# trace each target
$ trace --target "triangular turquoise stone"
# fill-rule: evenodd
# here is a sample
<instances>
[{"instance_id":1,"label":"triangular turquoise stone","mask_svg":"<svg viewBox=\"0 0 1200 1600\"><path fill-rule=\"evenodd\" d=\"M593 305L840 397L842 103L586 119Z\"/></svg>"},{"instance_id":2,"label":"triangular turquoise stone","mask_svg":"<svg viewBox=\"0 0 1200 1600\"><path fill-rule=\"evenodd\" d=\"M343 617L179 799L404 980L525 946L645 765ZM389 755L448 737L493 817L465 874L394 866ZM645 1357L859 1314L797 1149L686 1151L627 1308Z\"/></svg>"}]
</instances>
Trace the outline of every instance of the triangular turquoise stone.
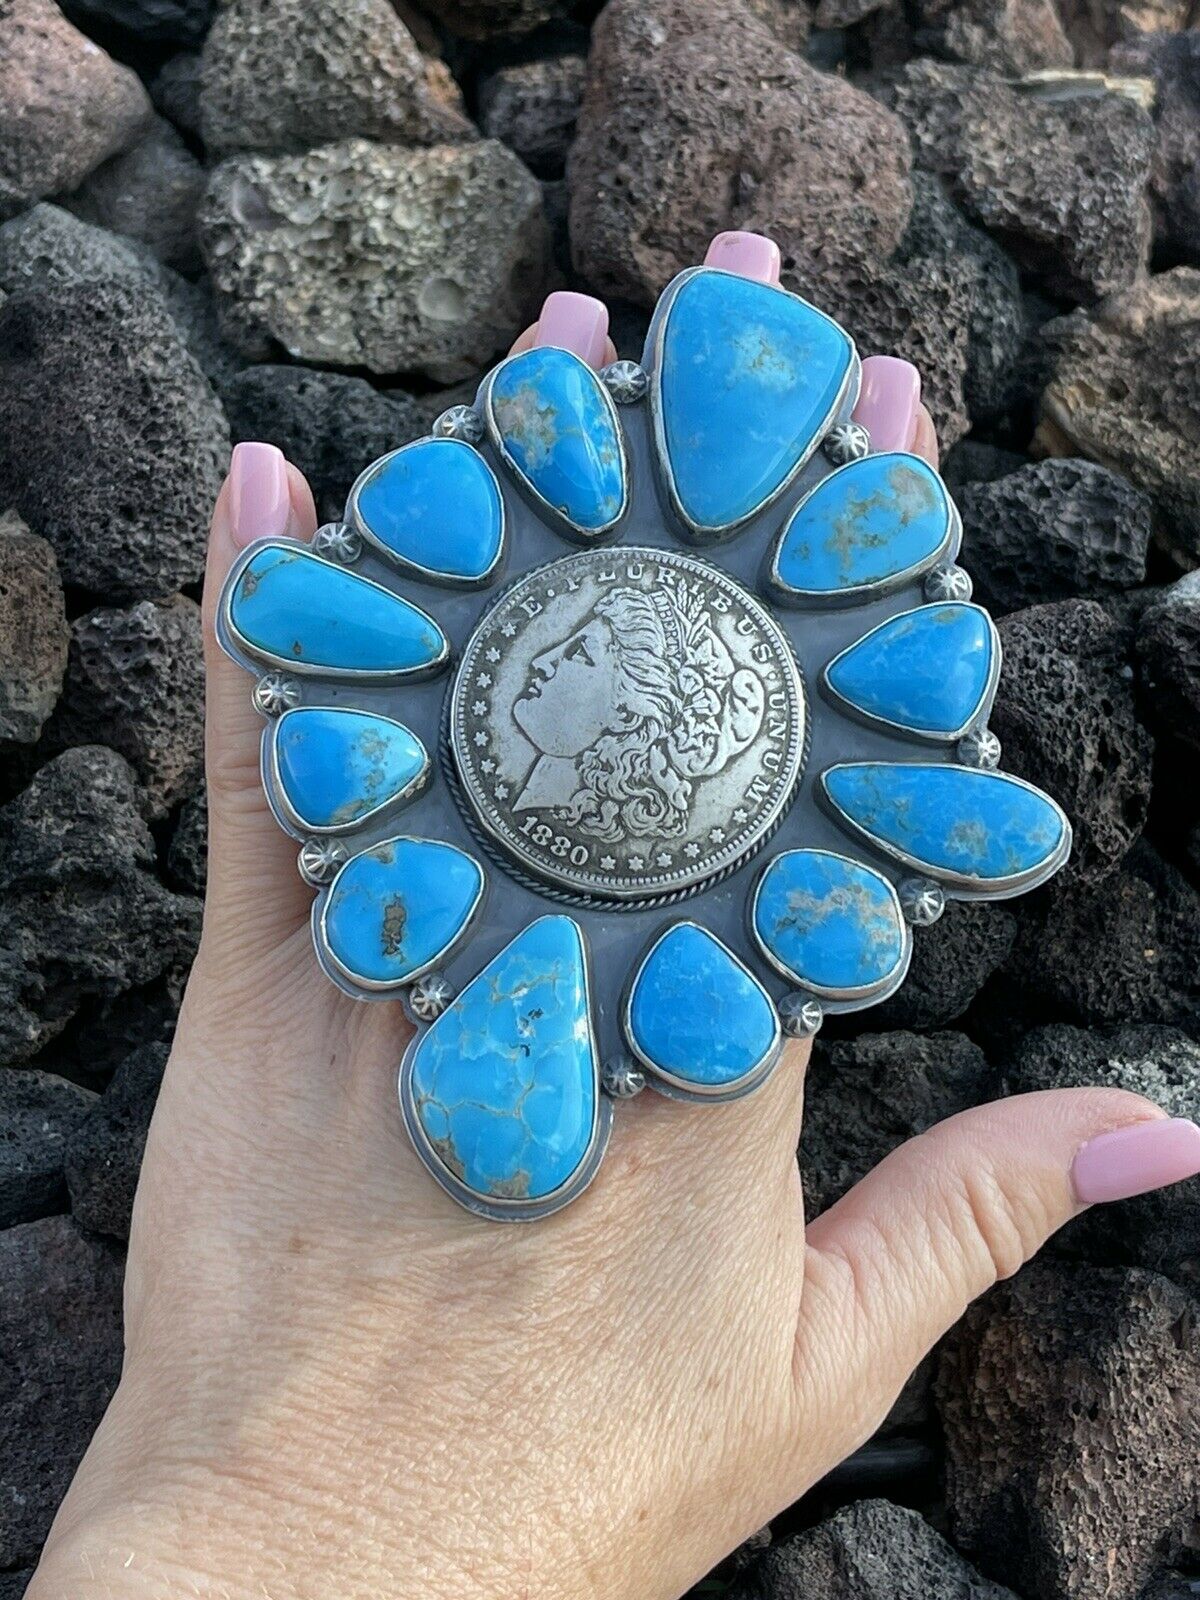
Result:
<instances>
[{"instance_id":1,"label":"triangular turquoise stone","mask_svg":"<svg viewBox=\"0 0 1200 1600\"><path fill-rule=\"evenodd\" d=\"M572 919L556 914L534 922L485 967L416 1044L408 1068L413 1113L429 1151L447 1172L474 1194L488 1201L541 1202L569 1183L585 1162L597 1132L599 1113L598 1073L591 1033L582 934Z\"/></svg>"},{"instance_id":2,"label":"triangular turquoise stone","mask_svg":"<svg viewBox=\"0 0 1200 1600\"><path fill-rule=\"evenodd\" d=\"M825 669L828 686L849 706L876 721L935 738L961 737L980 711L994 681L998 647L993 626L985 611L969 603L932 604L888 619L842 653Z\"/></svg>"},{"instance_id":3,"label":"triangular turquoise stone","mask_svg":"<svg viewBox=\"0 0 1200 1600\"><path fill-rule=\"evenodd\" d=\"M367 539L386 553L436 579L456 584L484 580L497 563L503 543L503 504L493 472L476 450L459 440L426 438L392 453L377 463L357 486L352 501L352 517Z\"/></svg>"},{"instance_id":4,"label":"triangular turquoise stone","mask_svg":"<svg viewBox=\"0 0 1200 1600\"><path fill-rule=\"evenodd\" d=\"M368 712L328 707L301 707L286 712L271 728L274 782L300 825L315 831L349 828L407 793L427 770L428 758L422 742L403 725L387 717Z\"/></svg>"},{"instance_id":5,"label":"triangular turquoise stone","mask_svg":"<svg viewBox=\"0 0 1200 1600\"><path fill-rule=\"evenodd\" d=\"M649 953L634 982L627 1015L630 1047L651 1069L680 1084L709 1092L726 1090L763 1068L773 1058L779 1042L779 1027L775 1011L763 987L723 945L702 927L682 922L666 932Z\"/></svg>"},{"instance_id":6,"label":"triangular turquoise stone","mask_svg":"<svg viewBox=\"0 0 1200 1600\"><path fill-rule=\"evenodd\" d=\"M652 397L674 506L692 531L700 537L715 537L740 523L776 495L809 456L828 428L845 389L853 361L853 345L847 334L825 314L785 291L718 271L704 270L685 279L673 294L662 336Z\"/></svg>"},{"instance_id":7,"label":"triangular turquoise stone","mask_svg":"<svg viewBox=\"0 0 1200 1600\"><path fill-rule=\"evenodd\" d=\"M610 528L624 511L627 489L620 433L611 401L594 371L575 354L546 345L508 359L497 369L490 386L488 410L497 445L507 466L556 513L581 532L592 536Z\"/></svg>"},{"instance_id":8,"label":"triangular turquoise stone","mask_svg":"<svg viewBox=\"0 0 1200 1600\"><path fill-rule=\"evenodd\" d=\"M820 776L825 796L851 830L910 867L952 884L981 891L1032 887L1063 863L1070 843L1070 827L1060 808L1045 794L1023 781L1003 773L951 765L862 762L833 766Z\"/></svg>"}]
</instances>

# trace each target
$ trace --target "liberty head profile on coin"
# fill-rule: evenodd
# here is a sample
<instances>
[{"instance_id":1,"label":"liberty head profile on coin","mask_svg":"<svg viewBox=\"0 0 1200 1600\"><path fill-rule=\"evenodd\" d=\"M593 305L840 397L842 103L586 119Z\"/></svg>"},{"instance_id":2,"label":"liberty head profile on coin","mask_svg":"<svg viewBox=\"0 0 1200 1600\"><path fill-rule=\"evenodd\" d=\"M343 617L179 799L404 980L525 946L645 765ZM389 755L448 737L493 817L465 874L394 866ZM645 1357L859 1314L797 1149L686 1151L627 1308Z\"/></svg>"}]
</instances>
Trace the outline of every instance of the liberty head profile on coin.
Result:
<instances>
[{"instance_id":1,"label":"liberty head profile on coin","mask_svg":"<svg viewBox=\"0 0 1200 1600\"><path fill-rule=\"evenodd\" d=\"M798 667L785 637L763 608L725 572L680 553L634 547L581 553L535 570L508 590L481 622L464 653L452 702L451 739L464 792L484 829L534 875L589 897L643 899L687 890L736 865L768 838L781 817L799 776L804 750L804 697Z\"/></svg>"}]
</instances>

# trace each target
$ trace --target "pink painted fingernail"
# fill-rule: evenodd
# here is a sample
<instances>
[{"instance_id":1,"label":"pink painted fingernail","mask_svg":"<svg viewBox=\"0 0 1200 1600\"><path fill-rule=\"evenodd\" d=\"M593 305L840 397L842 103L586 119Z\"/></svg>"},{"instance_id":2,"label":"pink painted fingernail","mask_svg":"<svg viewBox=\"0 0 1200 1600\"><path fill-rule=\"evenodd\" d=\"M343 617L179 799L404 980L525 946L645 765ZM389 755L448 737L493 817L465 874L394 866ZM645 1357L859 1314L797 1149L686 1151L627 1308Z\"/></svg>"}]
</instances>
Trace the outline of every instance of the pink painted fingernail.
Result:
<instances>
[{"instance_id":1,"label":"pink painted fingernail","mask_svg":"<svg viewBox=\"0 0 1200 1600\"><path fill-rule=\"evenodd\" d=\"M781 258L778 246L768 237L755 233L735 230L716 234L708 248L703 264L770 285L778 285L780 280Z\"/></svg>"},{"instance_id":2,"label":"pink painted fingernail","mask_svg":"<svg viewBox=\"0 0 1200 1600\"><path fill-rule=\"evenodd\" d=\"M1186 1118L1163 1119L1138 1123L1100 1135L1084 1144L1075 1155L1071 1175L1077 1197L1084 1204L1112 1202L1154 1190L1200 1175L1200 1125Z\"/></svg>"},{"instance_id":3,"label":"pink painted fingernail","mask_svg":"<svg viewBox=\"0 0 1200 1600\"><path fill-rule=\"evenodd\" d=\"M285 459L278 447L262 442L242 442L234 447L229 474L229 504L232 533L236 543L243 547L257 539L283 536L286 530L291 510L290 491Z\"/></svg>"},{"instance_id":4,"label":"pink painted fingernail","mask_svg":"<svg viewBox=\"0 0 1200 1600\"><path fill-rule=\"evenodd\" d=\"M538 346L553 346L571 351L595 369L604 364L609 325L608 310L600 300L590 296L569 291L555 291L546 298L538 320L534 343Z\"/></svg>"},{"instance_id":5,"label":"pink painted fingernail","mask_svg":"<svg viewBox=\"0 0 1200 1600\"><path fill-rule=\"evenodd\" d=\"M888 356L871 356L862 361L861 390L852 418L868 431L874 451L908 451L914 435L921 394L920 376L914 365L902 359Z\"/></svg>"}]
</instances>

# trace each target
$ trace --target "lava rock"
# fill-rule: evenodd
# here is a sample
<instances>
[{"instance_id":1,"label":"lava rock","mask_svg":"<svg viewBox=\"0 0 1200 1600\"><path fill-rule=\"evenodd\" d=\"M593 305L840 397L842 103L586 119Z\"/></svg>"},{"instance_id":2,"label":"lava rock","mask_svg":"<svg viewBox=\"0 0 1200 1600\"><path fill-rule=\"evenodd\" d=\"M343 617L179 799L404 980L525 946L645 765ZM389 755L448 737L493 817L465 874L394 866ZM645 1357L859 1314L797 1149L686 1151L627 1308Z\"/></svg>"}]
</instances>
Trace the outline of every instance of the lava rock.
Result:
<instances>
[{"instance_id":1,"label":"lava rock","mask_svg":"<svg viewBox=\"0 0 1200 1600\"><path fill-rule=\"evenodd\" d=\"M0 740L28 743L35 742L61 691L67 658L68 633L63 593L53 549L46 541L30 533L20 519L10 514L0 517Z\"/></svg>"},{"instance_id":2,"label":"lava rock","mask_svg":"<svg viewBox=\"0 0 1200 1600\"><path fill-rule=\"evenodd\" d=\"M780 245L788 271L804 282L835 280L848 268L887 260L901 240L912 204L908 143L894 117L843 79L814 70L734 0L610 0L595 24L577 136L568 162L571 234L576 267L595 290L651 305L672 274L701 260L713 233L740 227L770 233Z\"/></svg>"},{"instance_id":3,"label":"lava rock","mask_svg":"<svg viewBox=\"0 0 1200 1600\"><path fill-rule=\"evenodd\" d=\"M168 58L150 80L149 91L154 104L161 115L178 129L198 142L202 141L201 86L202 61L199 52L184 50Z\"/></svg>"},{"instance_id":4,"label":"lava rock","mask_svg":"<svg viewBox=\"0 0 1200 1600\"><path fill-rule=\"evenodd\" d=\"M234 442L257 440L273 443L303 471L313 491L322 522L340 519L352 483L372 461L425 432L416 407L405 395L382 394L362 379L298 367L266 365L249 368L224 389L223 398Z\"/></svg>"},{"instance_id":5,"label":"lava rock","mask_svg":"<svg viewBox=\"0 0 1200 1600\"><path fill-rule=\"evenodd\" d=\"M1073 67L1075 57L1053 0L962 0L918 0L915 43L920 51L929 50L946 58L1003 74L1018 75L1044 69Z\"/></svg>"},{"instance_id":6,"label":"lava rock","mask_svg":"<svg viewBox=\"0 0 1200 1600\"><path fill-rule=\"evenodd\" d=\"M1070 818L1074 835L1071 858L1061 873L1062 883L1099 881L1117 866L1144 827L1150 799L1153 740L1138 718L1124 632L1094 600L1067 600L1016 612L998 622L1004 666L990 722L1003 747L1005 768L1041 787L1057 799Z\"/></svg>"},{"instance_id":7,"label":"lava rock","mask_svg":"<svg viewBox=\"0 0 1200 1600\"><path fill-rule=\"evenodd\" d=\"M1167 589L1156 603L1151 604L1143 613L1137 635L1137 647L1152 717L1175 737L1194 747L1200 745L1200 573L1192 572Z\"/></svg>"},{"instance_id":8,"label":"lava rock","mask_svg":"<svg viewBox=\"0 0 1200 1600\"><path fill-rule=\"evenodd\" d=\"M201 266L195 218L206 184L204 169L171 125L156 116L147 134L127 152L114 157L94 172L67 202L71 210L88 222L138 241L165 263L184 272L194 272Z\"/></svg>"},{"instance_id":9,"label":"lava rock","mask_svg":"<svg viewBox=\"0 0 1200 1600\"><path fill-rule=\"evenodd\" d=\"M64 0L63 9L83 27L106 29L116 27L147 43L199 44L209 29L220 0Z\"/></svg>"},{"instance_id":10,"label":"lava rock","mask_svg":"<svg viewBox=\"0 0 1200 1600\"><path fill-rule=\"evenodd\" d=\"M68 1025L38 1056L38 1066L50 1071L77 1075L85 1073L95 1082L107 1081L133 1052L157 1043L169 1048L172 1043L190 963L192 949L177 947L178 957L161 977L142 987L126 990L112 998L88 997Z\"/></svg>"},{"instance_id":11,"label":"lava rock","mask_svg":"<svg viewBox=\"0 0 1200 1600\"><path fill-rule=\"evenodd\" d=\"M573 0L416 0L438 24L466 38L481 41L490 40L497 35L522 35L550 21L568 16L574 8Z\"/></svg>"},{"instance_id":12,"label":"lava rock","mask_svg":"<svg viewBox=\"0 0 1200 1600\"><path fill-rule=\"evenodd\" d=\"M925 1030L942 1027L964 1015L993 973L1006 961L1017 933L1017 918L999 903L948 901L942 916L933 926L915 931L911 964L903 984L888 1000L870 1010L871 1023L877 1028Z\"/></svg>"},{"instance_id":13,"label":"lava rock","mask_svg":"<svg viewBox=\"0 0 1200 1600\"><path fill-rule=\"evenodd\" d=\"M1061 1024L1031 1030L1013 1049L1004 1064L1008 1087L1015 1093L1096 1085L1123 1089L1146 1096L1171 1116L1200 1120L1200 1045L1179 1030L1154 1026L1128 1026L1112 1032L1092 1032ZM1101 1265L1123 1262L1163 1273L1194 1292L1200 1285L1200 1184L1192 1182L1172 1186L1111 1205L1093 1207L1056 1236L1055 1248L1080 1254Z\"/></svg>"},{"instance_id":14,"label":"lava rock","mask_svg":"<svg viewBox=\"0 0 1200 1600\"><path fill-rule=\"evenodd\" d=\"M68 1217L51 1217L0 1232L0 1562L9 1567L35 1564L53 1517L115 1389L122 1364L122 1256L114 1246L87 1237Z\"/></svg>"},{"instance_id":15,"label":"lava rock","mask_svg":"<svg viewBox=\"0 0 1200 1600\"><path fill-rule=\"evenodd\" d=\"M732 1592L732 1600L969 1600L1015 1600L1010 1591L980 1576L916 1511L879 1499L865 1499L843 1507L824 1522L769 1547Z\"/></svg>"},{"instance_id":16,"label":"lava rock","mask_svg":"<svg viewBox=\"0 0 1200 1600\"><path fill-rule=\"evenodd\" d=\"M1194 261L1200 258L1200 32L1194 28L1184 32L1147 34L1116 45L1109 58L1112 71L1154 79L1154 116L1156 140L1150 180L1155 240L1160 247Z\"/></svg>"},{"instance_id":17,"label":"lava rock","mask_svg":"<svg viewBox=\"0 0 1200 1600\"><path fill-rule=\"evenodd\" d=\"M485 134L506 144L541 178L561 177L574 133L586 75L586 61L582 55L567 54L504 66L482 82L479 92L480 124Z\"/></svg>"},{"instance_id":18,"label":"lava rock","mask_svg":"<svg viewBox=\"0 0 1200 1600\"><path fill-rule=\"evenodd\" d=\"M1081 66L1099 68L1106 66L1113 47L1126 40L1134 40L1143 34L1178 31L1190 27L1194 0L1056 0L1057 8Z\"/></svg>"},{"instance_id":19,"label":"lava rock","mask_svg":"<svg viewBox=\"0 0 1200 1600\"><path fill-rule=\"evenodd\" d=\"M919 59L900 71L887 96L911 131L916 163L946 180L952 196L976 223L1001 237L1014 259L1051 293L1076 301L1091 301L1132 284L1144 268L1148 252L1150 221L1146 192L1154 140L1154 127L1146 110L1125 95L1105 93L1044 97L976 68Z\"/></svg>"},{"instance_id":20,"label":"lava rock","mask_svg":"<svg viewBox=\"0 0 1200 1600\"><path fill-rule=\"evenodd\" d=\"M276 340L300 360L366 367L376 373L419 371L444 384L474 374L536 316L545 282L548 243L539 184L513 154L495 141L407 150L354 140L295 157L236 156L216 169L202 214L202 232L210 269L232 336L251 356Z\"/></svg>"},{"instance_id":21,"label":"lava rock","mask_svg":"<svg viewBox=\"0 0 1200 1600\"><path fill-rule=\"evenodd\" d=\"M103 282L27 291L11 296L0 310L0 502L10 500L32 529L53 544L65 582L117 598L163 594L201 577L208 521L228 463L228 429L219 403L161 303L122 284Z\"/></svg>"},{"instance_id":22,"label":"lava rock","mask_svg":"<svg viewBox=\"0 0 1200 1600\"><path fill-rule=\"evenodd\" d=\"M0 17L0 217L10 215L46 195L76 187L97 165L136 141L151 114L150 101L134 71L114 61L68 22L51 0L7 0Z\"/></svg>"},{"instance_id":23,"label":"lava rock","mask_svg":"<svg viewBox=\"0 0 1200 1600\"><path fill-rule=\"evenodd\" d=\"M1060 458L1024 465L996 481L968 486L959 497L965 552L978 598L995 612L1013 611L1044 601L1127 590L1144 582L1151 529L1150 498L1117 474L1084 459Z\"/></svg>"},{"instance_id":24,"label":"lava rock","mask_svg":"<svg viewBox=\"0 0 1200 1600\"><path fill-rule=\"evenodd\" d=\"M200 608L187 596L177 595L162 601L140 601L128 609L100 608L77 619L72 626L68 670L62 698L45 736L52 749L101 738L128 760L137 773L150 816L159 819L198 789L203 775L204 667Z\"/></svg>"},{"instance_id":25,"label":"lava rock","mask_svg":"<svg viewBox=\"0 0 1200 1600\"><path fill-rule=\"evenodd\" d=\"M965 439L943 456L940 467L941 475L961 506L962 492L968 484L992 483L1020 469L1027 461L1027 456L981 440ZM967 541L964 546L964 559L971 561L973 546Z\"/></svg>"},{"instance_id":26,"label":"lava rock","mask_svg":"<svg viewBox=\"0 0 1200 1600\"><path fill-rule=\"evenodd\" d=\"M98 1097L78 1085L43 1071L0 1069L0 1228L7 1228L65 1209L64 1156L70 1138Z\"/></svg>"},{"instance_id":27,"label":"lava rock","mask_svg":"<svg viewBox=\"0 0 1200 1600\"><path fill-rule=\"evenodd\" d=\"M201 105L203 139L208 150L217 156L240 150L295 154L317 145L359 137L397 144L436 144L475 136L453 79L440 61L425 58L389 0L231 0L220 10L202 52Z\"/></svg>"},{"instance_id":28,"label":"lava rock","mask_svg":"<svg viewBox=\"0 0 1200 1600\"><path fill-rule=\"evenodd\" d=\"M101 1096L69 1136L63 1164L74 1218L89 1231L128 1239L134 1198L148 1131L169 1051L164 1045L150 1045L126 1058Z\"/></svg>"},{"instance_id":29,"label":"lava rock","mask_svg":"<svg viewBox=\"0 0 1200 1600\"><path fill-rule=\"evenodd\" d=\"M207 881L207 853L208 835L206 794L202 789L184 802L168 847L167 868L170 876L183 891L203 896Z\"/></svg>"},{"instance_id":30,"label":"lava rock","mask_svg":"<svg viewBox=\"0 0 1200 1600\"><path fill-rule=\"evenodd\" d=\"M1200 1412L1200 1322L1195 1301L1167 1279L1143 1271L1046 1262L1034 1264L973 1307L943 1348L936 1390L947 1446L946 1496L955 1543L1020 1592L1072 1600L1135 1600L1194 1511L1198 1474L1193 1421Z\"/></svg>"},{"instance_id":31,"label":"lava rock","mask_svg":"<svg viewBox=\"0 0 1200 1600\"><path fill-rule=\"evenodd\" d=\"M822 1213L894 1148L938 1122L991 1097L996 1079L982 1050L963 1034L946 1032L930 1037L904 1032L868 1035L837 1043L817 1040L809 1069L806 1111L799 1152L806 1212L810 1217Z\"/></svg>"},{"instance_id":32,"label":"lava rock","mask_svg":"<svg viewBox=\"0 0 1200 1600\"><path fill-rule=\"evenodd\" d=\"M20 1571L12 1571L0 1574L0 1600L23 1600L34 1573L33 1568Z\"/></svg>"},{"instance_id":33,"label":"lava rock","mask_svg":"<svg viewBox=\"0 0 1200 1600\"><path fill-rule=\"evenodd\" d=\"M1177 267L1103 302L1090 316L1080 312L1044 325L1040 335L1047 344L1051 375L1042 397L1042 418L1033 443L1044 455L1082 455L1110 466L1151 495L1163 521L1155 536L1182 567L1200 563L1200 397L1194 354L1200 335L1200 270Z\"/></svg>"}]
</instances>

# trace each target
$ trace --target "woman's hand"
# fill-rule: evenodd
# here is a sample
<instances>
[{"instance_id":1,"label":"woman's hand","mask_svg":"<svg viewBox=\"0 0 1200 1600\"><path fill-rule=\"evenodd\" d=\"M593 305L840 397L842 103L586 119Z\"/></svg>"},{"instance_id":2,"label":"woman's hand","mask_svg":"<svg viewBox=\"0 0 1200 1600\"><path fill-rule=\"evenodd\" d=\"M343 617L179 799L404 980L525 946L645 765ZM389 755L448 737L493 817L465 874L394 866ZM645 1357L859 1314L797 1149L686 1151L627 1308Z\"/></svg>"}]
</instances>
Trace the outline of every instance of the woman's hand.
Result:
<instances>
[{"instance_id":1,"label":"woman's hand","mask_svg":"<svg viewBox=\"0 0 1200 1600\"><path fill-rule=\"evenodd\" d=\"M597 1183L569 1209L529 1228L499 1227L462 1213L432 1183L404 1138L394 1084L408 1029L400 1005L356 1005L322 977L311 954L308 892L295 872L295 845L274 824L259 785L259 731L245 676L213 643L215 598L240 546L262 535L312 536L316 514L305 480L268 445L240 445L215 511L205 594L208 647L208 795L212 848L204 934L147 1146L128 1259L125 1375L50 1536L30 1600L131 1596L370 1600L390 1596L640 1600L677 1595L874 1431L915 1364L975 1296L1016 1269L1084 1203L1155 1186L1200 1168L1200 1131L1121 1091L1079 1090L1011 1099L958 1116L899 1149L805 1232L796 1162L807 1048L793 1046L764 1089L718 1112L645 1096L616 1110L621 1125ZM937 451L913 369L886 358L865 364L860 415L879 446ZM523 341L565 342L598 366L611 354L603 308L582 296L555 295ZM756 277L776 278L779 264L764 241L740 234L716 240L709 259Z\"/></svg>"}]
</instances>

